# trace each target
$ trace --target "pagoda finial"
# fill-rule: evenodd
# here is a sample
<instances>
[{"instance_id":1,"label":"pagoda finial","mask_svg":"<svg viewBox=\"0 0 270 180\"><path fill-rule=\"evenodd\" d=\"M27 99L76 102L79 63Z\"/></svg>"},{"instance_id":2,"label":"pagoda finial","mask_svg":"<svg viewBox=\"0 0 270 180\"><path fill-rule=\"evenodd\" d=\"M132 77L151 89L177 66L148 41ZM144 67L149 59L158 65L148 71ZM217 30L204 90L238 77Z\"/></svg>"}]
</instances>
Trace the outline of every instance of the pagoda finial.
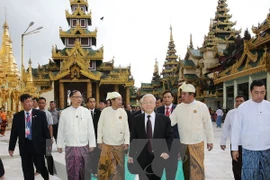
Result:
<instances>
[{"instance_id":1,"label":"pagoda finial","mask_svg":"<svg viewBox=\"0 0 270 180\"><path fill-rule=\"evenodd\" d=\"M156 57L155 62L154 69L154 73L158 73L157 74L159 73L158 66L158 62Z\"/></svg>"},{"instance_id":2,"label":"pagoda finial","mask_svg":"<svg viewBox=\"0 0 270 180\"><path fill-rule=\"evenodd\" d=\"M189 48L192 48L193 50L193 43L192 38L192 34L190 34L190 43Z\"/></svg>"},{"instance_id":3,"label":"pagoda finial","mask_svg":"<svg viewBox=\"0 0 270 180\"><path fill-rule=\"evenodd\" d=\"M3 25L4 30L5 29L8 29L9 28L7 22L7 9L8 8L4 7L5 11L5 21Z\"/></svg>"},{"instance_id":4,"label":"pagoda finial","mask_svg":"<svg viewBox=\"0 0 270 180\"><path fill-rule=\"evenodd\" d=\"M170 41L173 41L172 28L171 24L170 27Z\"/></svg>"}]
</instances>

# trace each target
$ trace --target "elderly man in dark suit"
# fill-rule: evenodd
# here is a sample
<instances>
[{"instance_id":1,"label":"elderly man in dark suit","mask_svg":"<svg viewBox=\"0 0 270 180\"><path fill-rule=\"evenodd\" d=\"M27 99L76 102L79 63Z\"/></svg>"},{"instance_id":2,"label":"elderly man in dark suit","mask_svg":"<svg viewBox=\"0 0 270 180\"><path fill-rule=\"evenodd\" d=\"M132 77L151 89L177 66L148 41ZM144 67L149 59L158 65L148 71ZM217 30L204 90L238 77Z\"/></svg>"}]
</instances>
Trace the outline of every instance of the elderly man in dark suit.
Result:
<instances>
[{"instance_id":1,"label":"elderly man in dark suit","mask_svg":"<svg viewBox=\"0 0 270 180\"><path fill-rule=\"evenodd\" d=\"M48 173L45 163L44 156L46 152L46 145L50 145L48 146L51 147L51 139L46 118L45 112L40 111L32 108L33 103L32 98L29 94L24 94L20 96L20 100L24 108L24 110L15 114L13 120L10 138L9 147L9 153L11 157L13 157L15 146L16 146L17 138L19 138L19 147L22 164L23 174L25 180L34 180L34 173L33 162L38 170L37 171L41 173L42 177L46 180L50 179Z\"/></svg>"},{"instance_id":2,"label":"elderly man in dark suit","mask_svg":"<svg viewBox=\"0 0 270 180\"><path fill-rule=\"evenodd\" d=\"M142 106L145 113L134 117L133 121L131 137L131 143L129 155L128 163L134 163L134 167L137 161L141 170L135 173L138 173L140 179L159 180L162 175L165 163L169 157L169 153L173 138L173 134L171 125L169 117L154 112L156 100L152 94L147 94L142 97Z\"/></svg>"},{"instance_id":3,"label":"elderly man in dark suit","mask_svg":"<svg viewBox=\"0 0 270 180\"><path fill-rule=\"evenodd\" d=\"M174 180L175 178L178 165L178 155L180 151L180 145L179 134L178 129L176 124L174 127L173 125L173 135L174 139L170 153L170 157L167 162L165 169L166 169L166 176L168 180ZM173 104L174 99L173 95L171 91L165 91L163 94L163 106L158 107L156 112L159 113L164 114L164 115L169 117L173 111L176 107L176 106L177 105Z\"/></svg>"},{"instance_id":4,"label":"elderly man in dark suit","mask_svg":"<svg viewBox=\"0 0 270 180\"><path fill-rule=\"evenodd\" d=\"M99 119L101 112L99 109L95 108L96 106L96 101L94 97L89 97L87 100L87 108L90 110L93 121L94 128L95 132L95 137L97 137L97 128ZM91 165L92 175L93 173L96 178L97 176L98 163L99 159L100 153L101 152L99 148L95 148L91 153Z\"/></svg>"}]
</instances>

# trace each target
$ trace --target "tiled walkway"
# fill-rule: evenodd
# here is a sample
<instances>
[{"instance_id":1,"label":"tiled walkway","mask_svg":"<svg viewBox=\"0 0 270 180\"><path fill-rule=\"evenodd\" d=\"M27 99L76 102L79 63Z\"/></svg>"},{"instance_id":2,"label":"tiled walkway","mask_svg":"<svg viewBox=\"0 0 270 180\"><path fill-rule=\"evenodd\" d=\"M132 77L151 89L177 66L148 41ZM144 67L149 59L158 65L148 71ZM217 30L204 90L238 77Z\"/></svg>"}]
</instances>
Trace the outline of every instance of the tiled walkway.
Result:
<instances>
[{"instance_id":1,"label":"tiled walkway","mask_svg":"<svg viewBox=\"0 0 270 180\"><path fill-rule=\"evenodd\" d=\"M221 128L216 128L213 123L214 135L215 136L214 149L210 152L206 151L205 160L205 165L206 179L212 180L221 179L228 180L233 178L231 167L231 159L228 148L225 152L221 150L219 144L221 133ZM21 160L18 154L18 148L16 146L15 155L12 159L8 154L8 144L10 132L8 130L5 137L0 137L0 155L3 161L5 168L6 172L5 179L8 180L22 180ZM50 176L50 180L68 179L66 177L65 166L64 153L60 154L56 152L56 148L57 147L53 146L53 155L55 162L57 170L58 176ZM41 180L43 179L40 175L36 177L37 180ZM229 145L227 142L227 148Z\"/></svg>"}]
</instances>

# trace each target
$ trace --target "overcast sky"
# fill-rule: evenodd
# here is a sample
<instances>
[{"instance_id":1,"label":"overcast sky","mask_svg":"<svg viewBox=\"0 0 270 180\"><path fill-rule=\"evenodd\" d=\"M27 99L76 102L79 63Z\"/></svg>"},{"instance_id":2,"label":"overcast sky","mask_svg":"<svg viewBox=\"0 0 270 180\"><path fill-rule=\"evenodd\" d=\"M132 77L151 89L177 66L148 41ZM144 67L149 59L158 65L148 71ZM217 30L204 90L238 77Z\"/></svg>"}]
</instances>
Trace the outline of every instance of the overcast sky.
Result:
<instances>
[{"instance_id":1,"label":"overcast sky","mask_svg":"<svg viewBox=\"0 0 270 180\"><path fill-rule=\"evenodd\" d=\"M120 66L124 67L131 64L131 72L135 79L135 84L138 88L141 82L151 82L155 59L159 62L160 73L166 56L170 34L170 25L172 25L173 31L173 36L176 47L177 53L181 58L184 58L189 41L190 33L192 33L194 47L202 47L204 35L208 34L210 19L215 17L215 14L218 0L190 0L186 1L180 0L88 0L89 8L92 12L92 25L89 29L98 28L97 43L97 48L104 44L104 62L109 61L115 56L115 66ZM52 45L57 45L59 49L64 47L59 37L59 27L61 26L63 30L68 30L69 27L65 18L65 10L70 8L69 0L0 0L0 25L4 24L5 16L5 6L7 9L7 18L13 43L13 51L17 63L20 67L20 37L32 20L36 23L31 27L33 29L43 25L43 29L37 34L25 36L24 41L24 64L26 64L30 56L30 50L34 68L39 64L47 64L50 57ZM238 29L242 28L242 34L247 27L251 32L252 25L257 26L258 22L264 21L270 9L270 0L227 0L229 11L232 16L231 21L237 21L235 28ZM99 19L104 16L104 20Z\"/></svg>"}]
</instances>

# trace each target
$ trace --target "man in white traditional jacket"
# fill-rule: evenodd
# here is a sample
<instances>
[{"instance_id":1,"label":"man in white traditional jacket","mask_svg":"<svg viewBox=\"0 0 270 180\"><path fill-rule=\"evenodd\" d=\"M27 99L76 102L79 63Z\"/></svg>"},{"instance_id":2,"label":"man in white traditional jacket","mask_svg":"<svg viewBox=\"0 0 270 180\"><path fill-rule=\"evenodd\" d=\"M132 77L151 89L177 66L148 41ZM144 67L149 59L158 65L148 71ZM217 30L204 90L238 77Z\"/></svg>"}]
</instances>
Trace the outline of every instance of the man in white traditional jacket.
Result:
<instances>
[{"instance_id":1,"label":"man in white traditional jacket","mask_svg":"<svg viewBox=\"0 0 270 180\"><path fill-rule=\"evenodd\" d=\"M99 161L98 170L98 179L104 180L113 179L120 180L124 180L124 151L127 150L130 143L130 134L127 113L122 107L122 99L121 95L117 92L112 92L107 94L106 100L111 100L111 106L105 107L101 113L100 118L98 124L98 134L97 141L98 145L101 150L101 153Z\"/></svg>"},{"instance_id":2,"label":"man in white traditional jacket","mask_svg":"<svg viewBox=\"0 0 270 180\"><path fill-rule=\"evenodd\" d=\"M90 111L86 108L81 106L82 100L82 94L77 90L73 90L69 95L71 102L71 106L63 110L61 114L59 122L57 142L58 152L62 154L62 148L66 147L65 148L66 155L65 156L66 160L67 172L69 180L78 179L78 180L91 179L91 173L90 154L89 152L93 151L96 146L95 133L92 118Z\"/></svg>"},{"instance_id":3,"label":"man in white traditional jacket","mask_svg":"<svg viewBox=\"0 0 270 180\"><path fill-rule=\"evenodd\" d=\"M180 137L181 146L180 149L181 157L183 162L184 178L192 180L194 179L199 180L205 180L204 165L204 133L206 136L207 144L207 148L210 152L213 147L213 143L214 139L213 135L213 131L210 114L207 106L203 103L195 100L195 88L192 84L188 84L184 83L180 88L182 91L182 103L178 105L172 113L170 117L172 127L177 123Z\"/></svg>"},{"instance_id":4,"label":"man in white traditional jacket","mask_svg":"<svg viewBox=\"0 0 270 180\"><path fill-rule=\"evenodd\" d=\"M229 111L226 116L222 130L222 132L220 144L221 149L224 150L226 149L226 140L231 137L231 135L233 123L234 118L237 111L238 106L242 104L245 100L244 96L240 95L237 95L235 99L235 108ZM232 168L235 180L241 180L242 161L242 149L241 142L239 142L239 157L238 161L236 161L232 159ZM231 157L232 155L232 150L231 152Z\"/></svg>"},{"instance_id":5,"label":"man in white traditional jacket","mask_svg":"<svg viewBox=\"0 0 270 180\"><path fill-rule=\"evenodd\" d=\"M264 100L266 93L266 87L264 81L260 80L255 80L250 84L250 89L251 99L245 102L239 106L235 117L232 129L232 135L231 140L232 144L233 158L234 160L238 161L239 155L239 151L238 147L239 141L241 141L243 154L242 155L242 179L247 180L257 180L270 179L270 102L265 100Z\"/></svg>"}]
</instances>

